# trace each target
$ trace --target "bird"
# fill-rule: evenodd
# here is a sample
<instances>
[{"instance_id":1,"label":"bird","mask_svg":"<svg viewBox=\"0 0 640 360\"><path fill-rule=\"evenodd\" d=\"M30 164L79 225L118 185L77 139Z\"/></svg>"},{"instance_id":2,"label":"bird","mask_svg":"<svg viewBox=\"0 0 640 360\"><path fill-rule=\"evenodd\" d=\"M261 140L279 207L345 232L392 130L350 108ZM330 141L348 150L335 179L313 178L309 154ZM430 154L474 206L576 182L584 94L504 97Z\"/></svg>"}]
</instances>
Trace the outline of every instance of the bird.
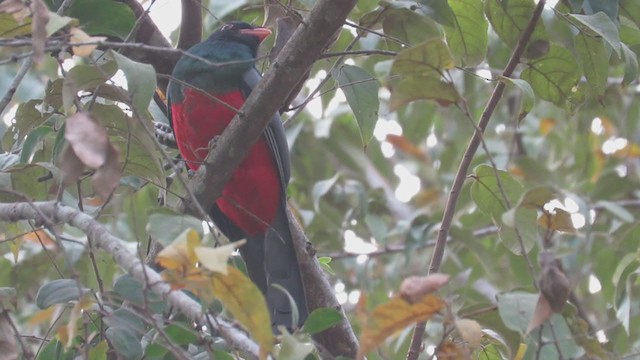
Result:
<instances>
[{"instance_id":1,"label":"bird","mask_svg":"<svg viewBox=\"0 0 640 360\"><path fill-rule=\"evenodd\" d=\"M280 117L277 113L272 116L267 127L225 185L220 196L209 211L209 215L220 231L233 242L245 238L247 243L239 248L249 276L265 296L274 332L281 325L291 329L301 326L308 314L303 284L286 213L286 190L290 177L290 165L289 152L284 128ZM180 152L189 170L197 170L207 155L210 142L222 133L234 117L261 78L255 65L258 47L271 33L269 29L242 22L228 22L202 42L191 47L179 60L174 68L167 92L167 104L170 122ZM296 324L290 298L282 289L286 290L294 301L299 316Z\"/></svg>"}]
</instances>

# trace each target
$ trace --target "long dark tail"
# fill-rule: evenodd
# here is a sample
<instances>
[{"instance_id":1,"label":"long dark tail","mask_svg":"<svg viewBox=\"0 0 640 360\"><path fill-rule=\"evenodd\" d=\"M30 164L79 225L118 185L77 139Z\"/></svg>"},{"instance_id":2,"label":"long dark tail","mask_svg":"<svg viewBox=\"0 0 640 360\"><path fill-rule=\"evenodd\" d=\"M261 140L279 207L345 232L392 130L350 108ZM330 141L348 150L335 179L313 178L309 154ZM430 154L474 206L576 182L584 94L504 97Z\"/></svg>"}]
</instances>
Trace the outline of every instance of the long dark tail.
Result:
<instances>
[{"instance_id":1,"label":"long dark tail","mask_svg":"<svg viewBox=\"0 0 640 360\"><path fill-rule=\"evenodd\" d=\"M303 284L290 230L285 208L286 204L283 202L279 208L275 219L264 237L259 239L249 238L249 243L261 242L264 247L264 266L262 274L266 274L266 296L272 320L272 326L282 325L290 329L302 325L306 319L308 313ZM293 312L289 296L281 289L285 289L294 301L298 312L298 323L294 325ZM250 269L249 261L245 259L249 273L255 272ZM258 253L253 248L245 252ZM260 281L253 280L257 283Z\"/></svg>"},{"instance_id":2,"label":"long dark tail","mask_svg":"<svg viewBox=\"0 0 640 360\"><path fill-rule=\"evenodd\" d=\"M245 263L249 276L266 297L274 329L276 331L276 326L281 325L291 329L302 325L307 318L308 312L303 284L286 213L286 204L284 200L279 207L276 217L266 234L247 238L247 243L239 249ZM244 237L243 233L221 213L219 209L214 204L210 214L213 220L223 233L234 242ZM293 299L298 311L298 324L293 324L293 313L289 297L275 283L286 290Z\"/></svg>"}]
</instances>

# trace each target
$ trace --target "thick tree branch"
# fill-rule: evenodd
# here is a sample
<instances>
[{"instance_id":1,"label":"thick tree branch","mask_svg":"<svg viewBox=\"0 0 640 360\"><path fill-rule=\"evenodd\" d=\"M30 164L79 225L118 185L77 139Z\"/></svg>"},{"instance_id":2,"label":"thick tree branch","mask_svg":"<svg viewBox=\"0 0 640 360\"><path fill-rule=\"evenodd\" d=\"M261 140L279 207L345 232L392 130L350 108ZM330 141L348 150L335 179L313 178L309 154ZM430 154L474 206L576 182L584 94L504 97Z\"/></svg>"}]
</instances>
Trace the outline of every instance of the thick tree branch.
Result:
<instances>
[{"instance_id":1,"label":"thick tree branch","mask_svg":"<svg viewBox=\"0 0 640 360\"><path fill-rule=\"evenodd\" d=\"M231 347L241 352L245 356L252 359L257 359L259 351L257 344L247 337L245 333L235 328L228 322L220 318L212 319L208 322L202 311L202 306L184 293L180 291L172 291L169 284L165 282L157 272L143 264L140 259L128 251L122 240L114 236L101 224L90 216L73 208L51 202L36 202L32 203L22 202L20 203L0 204L0 220L4 221L13 222L20 220L41 220L41 214L57 222L65 222L83 231L87 236L93 240L95 245L109 253L121 267L137 280L146 285L150 290L159 295L171 305L178 309L189 318L197 321L202 324L211 323Z\"/></svg>"},{"instance_id":2,"label":"thick tree branch","mask_svg":"<svg viewBox=\"0 0 640 360\"><path fill-rule=\"evenodd\" d=\"M201 9L202 7L201 0L181 0L182 10L182 15L179 38L177 47L182 50L186 50L200 42L202 38L202 18Z\"/></svg>"},{"instance_id":3,"label":"thick tree branch","mask_svg":"<svg viewBox=\"0 0 640 360\"><path fill-rule=\"evenodd\" d=\"M288 208L287 214L291 227L294 244L300 268L305 286L305 294L307 298L308 307L311 309L322 308L333 308L341 312L343 316L343 321L339 324L318 334L313 337L316 342L322 345L322 350L330 352L332 354L322 354L324 358L333 358L340 355L355 359L357 352L358 342L345 315L341 306L334 295L334 291L327 278L327 274L319 265L315 252L294 215Z\"/></svg>"},{"instance_id":4,"label":"thick tree branch","mask_svg":"<svg viewBox=\"0 0 640 360\"><path fill-rule=\"evenodd\" d=\"M454 216L458 198L474 156L481 142L485 130L504 92L506 83L501 81L496 86L481 116L476 129L464 153L449 194L438 235L429 267L428 273L437 272L440 267L443 257L449 230ZM539 20L546 1L540 0L536 6L526 27L523 31L510 59L503 72L503 77L510 77L518 64L522 55ZM416 325L409 350L407 356L407 360L417 360L421 348L426 322L421 322Z\"/></svg>"}]
</instances>

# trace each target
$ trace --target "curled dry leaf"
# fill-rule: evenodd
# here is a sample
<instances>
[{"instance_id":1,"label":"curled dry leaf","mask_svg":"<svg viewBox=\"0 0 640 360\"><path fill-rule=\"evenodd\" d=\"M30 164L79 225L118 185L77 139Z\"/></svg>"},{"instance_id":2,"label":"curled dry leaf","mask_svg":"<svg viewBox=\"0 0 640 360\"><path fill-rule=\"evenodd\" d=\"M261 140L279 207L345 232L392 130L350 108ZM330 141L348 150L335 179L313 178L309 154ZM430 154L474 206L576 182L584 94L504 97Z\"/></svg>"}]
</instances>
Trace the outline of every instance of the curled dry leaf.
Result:
<instances>
[{"instance_id":1,"label":"curled dry leaf","mask_svg":"<svg viewBox=\"0 0 640 360\"><path fill-rule=\"evenodd\" d=\"M117 186L122 175L122 170L120 166L120 152L109 140L106 129L95 121L86 113L77 113L66 120L65 138L69 144L62 153L59 160L59 167L63 174L63 185L67 186L75 182L82 173L84 166L97 170L91 180L97 195L106 200Z\"/></svg>"},{"instance_id":2,"label":"curled dry leaf","mask_svg":"<svg viewBox=\"0 0 640 360\"><path fill-rule=\"evenodd\" d=\"M466 341L471 348L476 348L480 347L483 334L482 328L478 322L474 320L470 319L458 319L455 323L456 328L460 334L462 338Z\"/></svg>"},{"instance_id":3,"label":"curled dry leaf","mask_svg":"<svg viewBox=\"0 0 640 360\"><path fill-rule=\"evenodd\" d=\"M426 276L414 276L406 278L402 283L400 287L400 296L406 301L413 304L420 301L423 297L436 291L446 284L449 279L449 275L437 273Z\"/></svg>"},{"instance_id":4,"label":"curled dry leaf","mask_svg":"<svg viewBox=\"0 0 640 360\"><path fill-rule=\"evenodd\" d=\"M122 175L122 170L120 166L120 153L118 149L110 143L108 143L106 161L101 167L97 169L92 178L93 187L97 195L102 199L107 199L116 188Z\"/></svg>"},{"instance_id":5,"label":"curled dry leaf","mask_svg":"<svg viewBox=\"0 0 640 360\"><path fill-rule=\"evenodd\" d=\"M81 160L83 164L93 169L97 169L103 165L107 160L107 155L109 152L109 141L106 129L92 119L88 113L78 112L66 120L65 138L71 146L77 157Z\"/></svg>"},{"instance_id":6,"label":"curled dry leaf","mask_svg":"<svg viewBox=\"0 0 640 360\"><path fill-rule=\"evenodd\" d=\"M558 313L562 311L568 299L570 290L570 282L564 272L560 261L551 253L547 251L540 252L540 261L542 272L539 283L541 293L547 300L553 312Z\"/></svg>"},{"instance_id":7,"label":"curled dry leaf","mask_svg":"<svg viewBox=\"0 0 640 360\"><path fill-rule=\"evenodd\" d=\"M542 324L553 315L553 312L550 305L545 296L541 294L538 299L533 315L528 325L526 330L525 335L528 334Z\"/></svg>"}]
</instances>

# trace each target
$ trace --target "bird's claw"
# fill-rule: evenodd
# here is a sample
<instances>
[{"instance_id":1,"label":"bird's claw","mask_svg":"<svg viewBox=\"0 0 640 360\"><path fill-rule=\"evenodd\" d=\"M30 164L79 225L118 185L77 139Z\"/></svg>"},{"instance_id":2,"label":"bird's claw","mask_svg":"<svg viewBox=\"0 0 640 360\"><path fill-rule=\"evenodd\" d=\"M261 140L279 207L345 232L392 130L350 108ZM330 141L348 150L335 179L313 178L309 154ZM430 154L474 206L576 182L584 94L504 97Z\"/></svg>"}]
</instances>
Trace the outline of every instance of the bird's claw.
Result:
<instances>
[{"instance_id":1,"label":"bird's claw","mask_svg":"<svg viewBox=\"0 0 640 360\"><path fill-rule=\"evenodd\" d=\"M177 145L175 137L171 128L168 124L160 122L154 122L155 136L159 143L165 146L173 148L177 148Z\"/></svg>"}]
</instances>

